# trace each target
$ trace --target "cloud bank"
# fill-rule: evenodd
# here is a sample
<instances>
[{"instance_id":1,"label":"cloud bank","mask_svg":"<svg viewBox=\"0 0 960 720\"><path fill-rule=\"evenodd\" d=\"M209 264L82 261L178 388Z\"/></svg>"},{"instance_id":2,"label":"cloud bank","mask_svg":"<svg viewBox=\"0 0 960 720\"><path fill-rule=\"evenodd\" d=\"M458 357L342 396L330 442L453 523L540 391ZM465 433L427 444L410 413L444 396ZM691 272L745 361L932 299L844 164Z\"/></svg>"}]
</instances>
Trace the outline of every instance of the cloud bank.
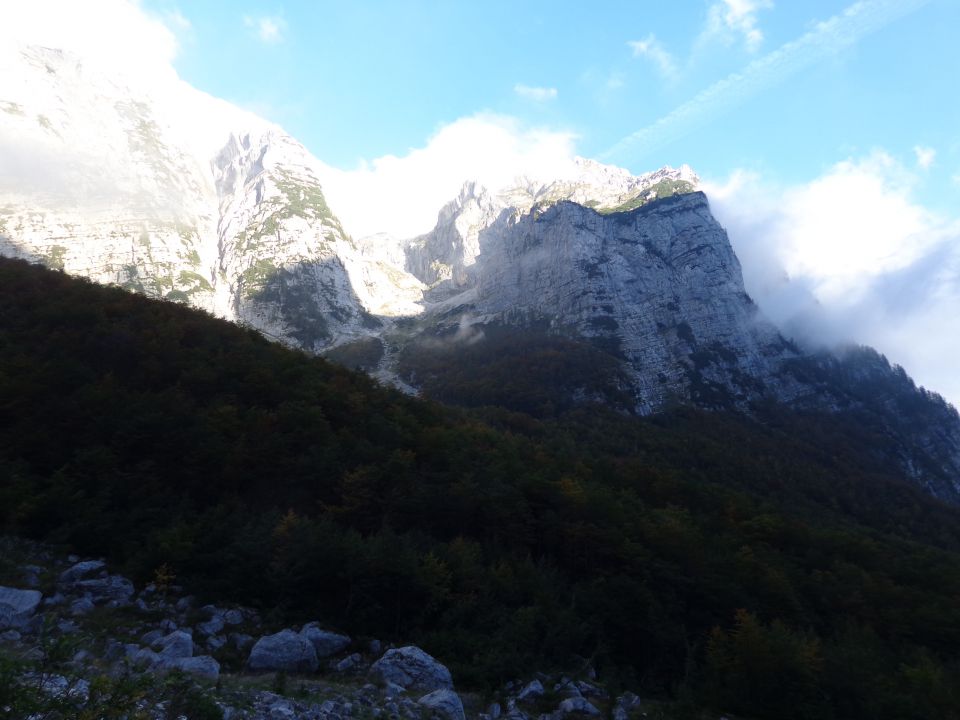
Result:
<instances>
[{"instance_id":1,"label":"cloud bank","mask_svg":"<svg viewBox=\"0 0 960 720\"><path fill-rule=\"evenodd\" d=\"M872 345L908 371L918 382L960 406L960 379L956 372L956 358L960 357L960 333L953 331L960 306L960 223L932 214L912 199L917 180L904 166L880 150L864 158L838 163L822 176L804 184L785 188L772 187L756 174L736 173L722 183L706 183L713 211L726 228L743 267L745 286L766 314L789 335L806 344L827 346L848 341Z\"/></svg>"},{"instance_id":2,"label":"cloud bank","mask_svg":"<svg viewBox=\"0 0 960 720\"><path fill-rule=\"evenodd\" d=\"M328 170L323 185L331 205L350 233L358 238L384 231L398 237L411 237L429 231L436 224L438 209L458 195L464 182L472 179L491 189L503 187L519 176L543 178L569 175L574 154L575 135L569 132L526 127L514 118L496 115L481 114L458 120L443 127L431 137L424 147L413 149L403 156L389 155L378 158L352 171Z\"/></svg>"},{"instance_id":3,"label":"cloud bank","mask_svg":"<svg viewBox=\"0 0 960 720\"><path fill-rule=\"evenodd\" d=\"M163 20L144 11L137 2L126 0L86 0L82 2L64 2L56 0L31 0L27 2L6 2L3 8L3 19L0 23L0 47L9 51L24 42L67 51L82 57L89 65L104 69L114 75L165 80L177 77L171 65L178 51L177 36ZM168 17L169 23L181 29L189 29L189 22L175 10Z\"/></svg>"}]
</instances>

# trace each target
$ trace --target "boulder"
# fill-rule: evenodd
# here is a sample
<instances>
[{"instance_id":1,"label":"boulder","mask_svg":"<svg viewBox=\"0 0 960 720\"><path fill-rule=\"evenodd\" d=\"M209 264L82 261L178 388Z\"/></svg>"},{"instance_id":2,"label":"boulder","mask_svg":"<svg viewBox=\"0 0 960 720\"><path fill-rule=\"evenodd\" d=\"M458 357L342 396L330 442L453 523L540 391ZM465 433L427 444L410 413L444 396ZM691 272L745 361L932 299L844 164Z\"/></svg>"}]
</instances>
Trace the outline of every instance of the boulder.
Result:
<instances>
[{"instance_id":1,"label":"boulder","mask_svg":"<svg viewBox=\"0 0 960 720\"><path fill-rule=\"evenodd\" d=\"M223 616L224 622L228 625L238 625L243 623L244 618L242 612L237 609L232 609L225 612Z\"/></svg>"},{"instance_id":2,"label":"boulder","mask_svg":"<svg viewBox=\"0 0 960 720\"><path fill-rule=\"evenodd\" d=\"M218 634L224 627L223 617L220 615L213 615L210 619L205 622L199 624L197 628L204 636L209 636Z\"/></svg>"},{"instance_id":3,"label":"boulder","mask_svg":"<svg viewBox=\"0 0 960 720\"><path fill-rule=\"evenodd\" d=\"M323 630L317 627L315 623L309 623L303 627L300 633L303 637L308 639L314 647L318 658L325 658L337 654L348 646L352 640L347 636Z\"/></svg>"},{"instance_id":4,"label":"boulder","mask_svg":"<svg viewBox=\"0 0 960 720\"><path fill-rule=\"evenodd\" d=\"M93 601L88 597L84 596L76 599L70 604L69 609L70 614L74 616L80 616L85 615L94 610L95 606Z\"/></svg>"},{"instance_id":5,"label":"boulder","mask_svg":"<svg viewBox=\"0 0 960 720\"><path fill-rule=\"evenodd\" d=\"M577 698L582 697L581 693L575 682L565 677L553 687L554 691L562 697Z\"/></svg>"},{"instance_id":6,"label":"boulder","mask_svg":"<svg viewBox=\"0 0 960 720\"><path fill-rule=\"evenodd\" d=\"M63 584L70 585L88 576L105 568L105 563L100 560L90 560L77 563L62 573L59 577L58 582Z\"/></svg>"},{"instance_id":7,"label":"boulder","mask_svg":"<svg viewBox=\"0 0 960 720\"><path fill-rule=\"evenodd\" d=\"M131 664L136 667L149 668L162 664L162 659L158 653L148 648L137 648L130 657ZM129 655L129 647L128 649L128 657Z\"/></svg>"},{"instance_id":8,"label":"boulder","mask_svg":"<svg viewBox=\"0 0 960 720\"><path fill-rule=\"evenodd\" d=\"M287 629L278 633L262 637L253 645L247 664L249 669L255 671L315 672L319 664L314 647L308 639L291 630Z\"/></svg>"},{"instance_id":9,"label":"boulder","mask_svg":"<svg viewBox=\"0 0 960 720\"><path fill-rule=\"evenodd\" d=\"M152 646L164 637L164 633L160 630L154 629L143 634L140 639L141 643L147 646Z\"/></svg>"},{"instance_id":10,"label":"boulder","mask_svg":"<svg viewBox=\"0 0 960 720\"><path fill-rule=\"evenodd\" d=\"M545 690L542 684L539 680L535 679L523 688L517 696L517 700L521 702L533 700L541 697L545 694Z\"/></svg>"},{"instance_id":11,"label":"boulder","mask_svg":"<svg viewBox=\"0 0 960 720\"><path fill-rule=\"evenodd\" d=\"M168 634L158 641L160 648L159 655L166 659L188 658L193 655L194 646L192 636L188 633L182 630L178 630Z\"/></svg>"},{"instance_id":12,"label":"boulder","mask_svg":"<svg viewBox=\"0 0 960 720\"><path fill-rule=\"evenodd\" d=\"M354 653L333 664L333 669L337 672L342 673L354 670L362 664L362 656L358 653Z\"/></svg>"},{"instance_id":13,"label":"boulder","mask_svg":"<svg viewBox=\"0 0 960 720\"><path fill-rule=\"evenodd\" d=\"M175 609L179 612L185 612L189 610L193 607L194 599L192 596L187 596L179 599L175 604Z\"/></svg>"},{"instance_id":14,"label":"boulder","mask_svg":"<svg viewBox=\"0 0 960 720\"><path fill-rule=\"evenodd\" d=\"M38 590L0 587L0 629L12 628L17 629L25 627L33 616L41 602L42 595Z\"/></svg>"},{"instance_id":15,"label":"boulder","mask_svg":"<svg viewBox=\"0 0 960 720\"><path fill-rule=\"evenodd\" d=\"M595 706L585 699L581 697L570 697L561 702L555 715L561 717L570 714L575 713L592 716L599 716L601 713Z\"/></svg>"},{"instance_id":16,"label":"boulder","mask_svg":"<svg viewBox=\"0 0 960 720\"><path fill-rule=\"evenodd\" d=\"M438 689L454 689L451 674L447 668L421 649L414 646L409 646L389 650L373 664L370 671L373 676L384 683L393 683L405 688L429 692Z\"/></svg>"},{"instance_id":17,"label":"boulder","mask_svg":"<svg viewBox=\"0 0 960 720\"><path fill-rule=\"evenodd\" d=\"M220 666L218 662L210 656L206 656L187 657L164 660L161 665L164 670L177 670L211 682L217 682L219 678Z\"/></svg>"},{"instance_id":18,"label":"boulder","mask_svg":"<svg viewBox=\"0 0 960 720\"><path fill-rule=\"evenodd\" d=\"M604 699L608 697L607 693L600 687L584 681L577 681L576 685L582 697L589 698L597 698Z\"/></svg>"},{"instance_id":19,"label":"boulder","mask_svg":"<svg viewBox=\"0 0 960 720\"><path fill-rule=\"evenodd\" d=\"M107 603L111 602L122 603L129 602L134 593L134 587L131 581L124 577L117 575L85 580L79 580L73 583L71 587L73 591L88 595L94 603Z\"/></svg>"},{"instance_id":20,"label":"boulder","mask_svg":"<svg viewBox=\"0 0 960 720\"><path fill-rule=\"evenodd\" d=\"M425 695L418 700L418 704L430 711L444 720L465 720L465 716L462 702L457 693L449 689L439 689Z\"/></svg>"},{"instance_id":21,"label":"boulder","mask_svg":"<svg viewBox=\"0 0 960 720\"><path fill-rule=\"evenodd\" d=\"M631 714L641 706L641 700L637 695L631 692L627 692L617 698L612 714L613 720L629 720Z\"/></svg>"}]
</instances>

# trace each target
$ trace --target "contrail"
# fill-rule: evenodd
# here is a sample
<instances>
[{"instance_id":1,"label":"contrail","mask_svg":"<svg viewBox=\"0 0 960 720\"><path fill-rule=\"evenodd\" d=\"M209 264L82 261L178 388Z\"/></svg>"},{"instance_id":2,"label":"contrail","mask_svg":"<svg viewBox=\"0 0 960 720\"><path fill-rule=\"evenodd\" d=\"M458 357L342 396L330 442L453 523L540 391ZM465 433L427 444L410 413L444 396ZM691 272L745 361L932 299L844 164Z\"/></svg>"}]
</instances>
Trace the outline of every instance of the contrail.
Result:
<instances>
[{"instance_id":1,"label":"contrail","mask_svg":"<svg viewBox=\"0 0 960 720\"><path fill-rule=\"evenodd\" d=\"M791 75L829 56L925 5L930 0L860 0L826 21L820 22L810 31L751 63L742 71L727 76L650 125L625 137L600 155L600 160L622 155L629 151L634 158L687 135L718 115L727 112L754 95L778 84Z\"/></svg>"}]
</instances>

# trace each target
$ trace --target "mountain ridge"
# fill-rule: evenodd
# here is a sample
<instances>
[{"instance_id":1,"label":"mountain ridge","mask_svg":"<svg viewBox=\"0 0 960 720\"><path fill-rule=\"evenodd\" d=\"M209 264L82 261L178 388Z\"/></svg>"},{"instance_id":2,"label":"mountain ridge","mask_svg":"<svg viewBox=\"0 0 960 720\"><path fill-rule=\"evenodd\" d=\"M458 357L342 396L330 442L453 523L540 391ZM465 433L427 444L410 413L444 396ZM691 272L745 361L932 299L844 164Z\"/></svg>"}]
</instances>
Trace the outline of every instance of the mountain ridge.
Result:
<instances>
[{"instance_id":1,"label":"mountain ridge","mask_svg":"<svg viewBox=\"0 0 960 720\"><path fill-rule=\"evenodd\" d=\"M832 412L857 404L854 386L790 342L770 324L745 292L739 262L689 167L665 168L641 176L579 157L555 178L520 177L496 189L471 180L440 210L433 230L413 238L353 238L327 202L324 185L337 177L287 133L178 83L153 98L85 68L72 56L47 49L29 48L5 56L15 64L0 87L0 133L45 156L62 155L62 171L50 188L18 181L18 168L0 181L0 251L157 297L193 305L309 352L365 357L364 364L379 379L416 392L419 359L432 342L448 349L483 341L484 328L507 327L549 345L549 335L566 339L611 372L602 391L591 382L570 385L571 398L632 397L623 409L645 415L677 403L750 412L753 404L772 400ZM913 387L900 383L898 392L927 408L909 429L882 403L870 404L900 465L932 494L960 503L960 421ZM175 98L211 115L188 142L167 104ZM874 387L882 387L897 371L877 366L868 374ZM435 352L430 367L434 381L452 368Z\"/></svg>"}]
</instances>

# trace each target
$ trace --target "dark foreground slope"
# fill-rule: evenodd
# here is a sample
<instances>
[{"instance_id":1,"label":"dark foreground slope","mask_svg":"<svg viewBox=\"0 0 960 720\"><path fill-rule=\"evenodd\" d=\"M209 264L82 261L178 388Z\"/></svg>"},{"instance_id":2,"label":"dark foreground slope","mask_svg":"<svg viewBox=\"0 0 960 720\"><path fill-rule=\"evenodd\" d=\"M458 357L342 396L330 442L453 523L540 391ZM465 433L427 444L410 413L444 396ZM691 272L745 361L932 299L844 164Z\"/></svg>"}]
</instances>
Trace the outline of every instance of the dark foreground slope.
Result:
<instances>
[{"instance_id":1,"label":"dark foreground slope","mask_svg":"<svg viewBox=\"0 0 960 720\"><path fill-rule=\"evenodd\" d=\"M734 416L686 411L640 420L584 407L547 421L504 410L454 411L385 390L366 377L266 342L255 334L190 310L79 281L16 261L0 260L0 531L68 544L86 554L105 554L143 580L165 565L194 593L260 605L278 618L315 618L354 632L415 641L452 666L461 682L481 684L533 670L593 663L603 680L639 682L650 693L681 694L723 710L758 718L956 718L960 701L960 511L929 498L872 454L858 450L858 437L828 416L794 414L771 406L763 424Z\"/></svg>"}]
</instances>

